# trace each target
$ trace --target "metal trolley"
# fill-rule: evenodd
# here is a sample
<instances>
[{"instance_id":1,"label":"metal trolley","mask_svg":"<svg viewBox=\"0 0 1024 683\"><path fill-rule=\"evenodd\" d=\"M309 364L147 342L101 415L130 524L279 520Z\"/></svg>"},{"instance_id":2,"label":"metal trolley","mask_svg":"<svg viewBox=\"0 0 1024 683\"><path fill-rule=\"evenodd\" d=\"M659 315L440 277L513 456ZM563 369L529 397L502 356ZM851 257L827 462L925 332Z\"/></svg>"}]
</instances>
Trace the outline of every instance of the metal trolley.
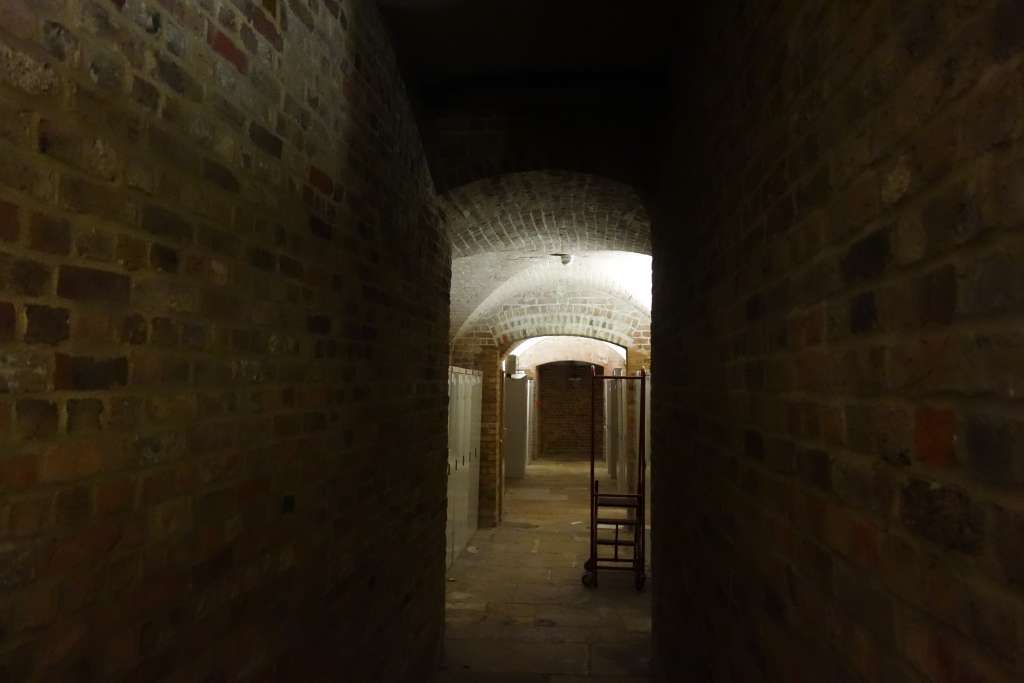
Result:
<instances>
[{"instance_id":1,"label":"metal trolley","mask_svg":"<svg viewBox=\"0 0 1024 683\"><path fill-rule=\"evenodd\" d=\"M642 369L637 376L607 376L594 374L592 378L591 399L590 470L591 507L590 514L590 550L582 581L586 587L597 587L599 570L633 571L636 590L642 591L646 581L645 546L646 437L646 391L647 375ZM635 381L639 383L638 453L637 462L638 468L636 493L601 493L599 480L595 477L595 426L596 388L607 381ZM598 554L601 548L610 548L610 553ZM613 533L602 536L598 533L602 529Z\"/></svg>"}]
</instances>

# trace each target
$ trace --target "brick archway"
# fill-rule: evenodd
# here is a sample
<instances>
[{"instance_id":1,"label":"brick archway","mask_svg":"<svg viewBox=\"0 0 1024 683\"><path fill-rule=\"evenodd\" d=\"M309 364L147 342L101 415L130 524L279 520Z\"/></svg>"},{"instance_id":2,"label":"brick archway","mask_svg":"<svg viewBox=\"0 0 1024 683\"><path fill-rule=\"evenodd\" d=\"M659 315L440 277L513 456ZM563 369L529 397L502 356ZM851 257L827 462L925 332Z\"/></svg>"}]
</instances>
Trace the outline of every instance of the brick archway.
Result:
<instances>
[{"instance_id":1,"label":"brick archway","mask_svg":"<svg viewBox=\"0 0 1024 683\"><path fill-rule=\"evenodd\" d=\"M452 284L450 326L451 364L478 369L483 373L484 408L482 418L480 516L483 524L500 522L503 481L499 437L500 431L501 355L514 342L531 337L549 335L586 336L634 349L633 359L650 357L650 219L644 203L633 187L604 177L566 171L531 171L475 181L445 193L439 199L438 208L452 244ZM640 266L625 270L643 280L643 286L631 286L619 263L608 261L615 256L647 258ZM570 254L574 258L567 268L556 254Z\"/></svg>"},{"instance_id":2,"label":"brick archway","mask_svg":"<svg viewBox=\"0 0 1024 683\"><path fill-rule=\"evenodd\" d=\"M649 312L631 301L606 290L594 288L567 292L554 288L523 293L496 306L452 341L452 358L454 364L477 368L479 354L484 348L507 349L514 343L534 337L547 336L569 336L586 337L611 343L649 355L651 321Z\"/></svg>"}]
</instances>

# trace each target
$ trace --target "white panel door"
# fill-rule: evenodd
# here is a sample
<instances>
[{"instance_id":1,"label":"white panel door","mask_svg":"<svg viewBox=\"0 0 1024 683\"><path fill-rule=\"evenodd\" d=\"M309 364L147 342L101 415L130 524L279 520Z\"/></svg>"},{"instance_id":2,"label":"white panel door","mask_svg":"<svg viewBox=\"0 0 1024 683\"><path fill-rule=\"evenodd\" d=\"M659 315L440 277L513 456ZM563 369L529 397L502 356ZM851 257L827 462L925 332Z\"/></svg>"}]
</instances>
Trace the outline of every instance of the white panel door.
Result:
<instances>
[{"instance_id":1,"label":"white panel door","mask_svg":"<svg viewBox=\"0 0 1024 683\"><path fill-rule=\"evenodd\" d=\"M453 489L454 457L455 420L456 413L453 409L454 404L455 376L454 372L449 370L449 391L448 438L447 463L447 478L446 482L447 490L446 537L446 566L450 567L454 559L454 545L455 541L454 524L454 493Z\"/></svg>"},{"instance_id":2,"label":"white panel door","mask_svg":"<svg viewBox=\"0 0 1024 683\"><path fill-rule=\"evenodd\" d=\"M478 374L472 377L470 435L470 442L472 458L472 466L470 472L469 495L469 524L470 534L475 533L479 525L479 491L480 469L481 423L482 413L482 379Z\"/></svg>"}]
</instances>

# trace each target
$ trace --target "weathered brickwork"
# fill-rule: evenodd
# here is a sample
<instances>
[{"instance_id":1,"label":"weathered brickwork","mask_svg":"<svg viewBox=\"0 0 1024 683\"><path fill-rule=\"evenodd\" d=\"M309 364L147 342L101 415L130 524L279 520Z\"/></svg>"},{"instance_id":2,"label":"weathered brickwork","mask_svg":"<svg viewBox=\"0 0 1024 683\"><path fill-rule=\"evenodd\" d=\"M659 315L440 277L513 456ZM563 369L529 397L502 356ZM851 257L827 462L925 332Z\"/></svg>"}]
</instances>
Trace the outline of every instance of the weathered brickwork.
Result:
<instances>
[{"instance_id":1,"label":"weathered brickwork","mask_svg":"<svg viewBox=\"0 0 1024 683\"><path fill-rule=\"evenodd\" d=\"M685 42L696 47L680 59L676 145L663 208L655 225L654 359L655 645L664 680L741 681L1017 681L1024 677L1024 432L1020 406L1023 281L1024 167L1022 156L1024 6L1012 0L721 3Z\"/></svg>"},{"instance_id":2,"label":"weathered brickwork","mask_svg":"<svg viewBox=\"0 0 1024 683\"><path fill-rule=\"evenodd\" d=\"M570 360L601 366L607 374L612 374L615 369L622 369L625 365L623 354L618 352L609 344L589 338L557 336L543 339L527 348L515 347L512 352L516 354L518 367L527 371L531 371L546 363Z\"/></svg>"},{"instance_id":3,"label":"weathered brickwork","mask_svg":"<svg viewBox=\"0 0 1024 683\"><path fill-rule=\"evenodd\" d=\"M558 460L589 460L591 445L591 398L592 366L569 362L557 362L537 367L539 448L537 457ZM599 459L604 457L604 392L599 390L594 393L594 449Z\"/></svg>"},{"instance_id":4,"label":"weathered brickwork","mask_svg":"<svg viewBox=\"0 0 1024 683\"><path fill-rule=\"evenodd\" d=\"M455 189L441 196L441 208L452 237L454 258L497 251L545 254L559 251L573 253L592 250L612 250L650 254L650 222L645 205L632 187L598 176L560 171L536 171L511 174L474 182Z\"/></svg>"},{"instance_id":5,"label":"weathered brickwork","mask_svg":"<svg viewBox=\"0 0 1024 683\"><path fill-rule=\"evenodd\" d=\"M530 170L476 180L443 193L439 199L441 214L452 242L451 341L451 364L484 371L484 406L481 454L481 523L486 525L501 519L500 403L499 361L514 343L534 336L563 335L592 337L632 348L646 357L650 352L650 302L641 302L597 264L567 270L550 254L565 253L577 256L607 252L650 254L650 221L646 207L634 187L608 178L575 171ZM448 179L464 171L450 166L434 140L435 172ZM503 169L505 161L499 153L488 168Z\"/></svg>"},{"instance_id":6,"label":"weathered brickwork","mask_svg":"<svg viewBox=\"0 0 1024 683\"><path fill-rule=\"evenodd\" d=\"M479 338L478 330L485 329L493 344L506 347L515 342L534 337L550 335L582 336L606 341L630 348L649 349L650 331L650 317L646 311L603 291L582 289L577 291L542 290L525 294L503 303L488 318L477 323L467 334L472 338Z\"/></svg>"},{"instance_id":7,"label":"weathered brickwork","mask_svg":"<svg viewBox=\"0 0 1024 683\"><path fill-rule=\"evenodd\" d=\"M501 391L503 379L500 356L496 347L481 349L472 359L475 365L482 373L481 464L479 499L479 525L484 528L496 526L502 519L502 503L504 488L504 469L499 455L502 420L501 408L502 404Z\"/></svg>"},{"instance_id":8,"label":"weathered brickwork","mask_svg":"<svg viewBox=\"0 0 1024 683\"><path fill-rule=\"evenodd\" d=\"M1 680L324 680L407 681L435 664L443 625L444 469L450 247L438 217L416 127L373 3L363 0L6 0L0 3L0 676Z\"/></svg>"}]
</instances>

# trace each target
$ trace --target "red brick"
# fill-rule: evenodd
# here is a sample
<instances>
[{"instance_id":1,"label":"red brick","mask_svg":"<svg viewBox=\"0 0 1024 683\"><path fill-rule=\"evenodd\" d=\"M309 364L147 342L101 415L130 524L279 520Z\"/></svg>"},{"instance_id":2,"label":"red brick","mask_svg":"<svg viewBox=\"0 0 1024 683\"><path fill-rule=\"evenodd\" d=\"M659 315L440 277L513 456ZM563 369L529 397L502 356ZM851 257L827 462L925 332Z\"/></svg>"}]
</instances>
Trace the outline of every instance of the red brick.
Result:
<instances>
[{"instance_id":1,"label":"red brick","mask_svg":"<svg viewBox=\"0 0 1024 683\"><path fill-rule=\"evenodd\" d=\"M16 310L13 304L5 302L0 302L0 341L10 341L14 339L16 332L17 325Z\"/></svg>"},{"instance_id":2,"label":"red brick","mask_svg":"<svg viewBox=\"0 0 1024 683\"><path fill-rule=\"evenodd\" d=\"M311 31L315 31L315 19L309 8L304 0L290 0L288 6L292 11L306 26ZM282 13L285 17L288 13Z\"/></svg>"},{"instance_id":3,"label":"red brick","mask_svg":"<svg viewBox=\"0 0 1024 683\"><path fill-rule=\"evenodd\" d=\"M1011 583L1019 587L1024 587L1024 552L1020 552L1024 544L1024 512L1017 512L999 507L994 509L995 552L1005 578Z\"/></svg>"},{"instance_id":4,"label":"red brick","mask_svg":"<svg viewBox=\"0 0 1024 683\"><path fill-rule=\"evenodd\" d=\"M35 297L44 296L52 292L52 272L49 266L33 261L21 259L14 262L11 270L10 287L12 291L21 295ZM0 289L3 289L3 281L0 279Z\"/></svg>"},{"instance_id":5,"label":"red brick","mask_svg":"<svg viewBox=\"0 0 1024 683\"><path fill-rule=\"evenodd\" d=\"M108 231L94 226L80 230L74 240L76 254L86 259L104 262L109 262L113 260L115 251L115 237Z\"/></svg>"},{"instance_id":6,"label":"red brick","mask_svg":"<svg viewBox=\"0 0 1024 683\"><path fill-rule=\"evenodd\" d=\"M17 537L32 536L44 529L49 524L50 502L48 497L19 500L12 503L9 518L8 527L11 534Z\"/></svg>"},{"instance_id":7,"label":"red brick","mask_svg":"<svg viewBox=\"0 0 1024 683\"><path fill-rule=\"evenodd\" d=\"M173 273L178 272L180 265L180 256L177 250L158 244L152 244L150 252L150 264L152 268L160 272Z\"/></svg>"},{"instance_id":8,"label":"red brick","mask_svg":"<svg viewBox=\"0 0 1024 683\"><path fill-rule=\"evenodd\" d=\"M17 402L15 407L17 419L17 432L20 439L33 439L44 438L56 435L59 429L59 413L57 404L51 401L36 399L24 399Z\"/></svg>"},{"instance_id":9,"label":"red brick","mask_svg":"<svg viewBox=\"0 0 1024 683\"><path fill-rule=\"evenodd\" d=\"M158 111L160 100L160 91L151 83L138 77L134 77L131 91L133 100L141 105L154 112Z\"/></svg>"},{"instance_id":10,"label":"red brick","mask_svg":"<svg viewBox=\"0 0 1024 683\"><path fill-rule=\"evenodd\" d=\"M55 388L85 391L104 390L126 385L128 376L128 366L126 357L102 358L86 357L82 356L72 357L65 354L56 354Z\"/></svg>"},{"instance_id":11,"label":"red brick","mask_svg":"<svg viewBox=\"0 0 1024 683\"><path fill-rule=\"evenodd\" d=\"M13 430L13 405L10 401L0 400L0 444L7 437L11 435Z\"/></svg>"},{"instance_id":12,"label":"red brick","mask_svg":"<svg viewBox=\"0 0 1024 683\"><path fill-rule=\"evenodd\" d=\"M946 409L923 407L916 412L914 446L915 459L924 464L936 467L947 467L956 464L955 448L957 423L956 415L952 410Z\"/></svg>"},{"instance_id":13,"label":"red brick","mask_svg":"<svg viewBox=\"0 0 1024 683\"><path fill-rule=\"evenodd\" d=\"M919 321L926 325L948 325L953 321L957 303L958 283L956 269L950 265L946 265L920 278L915 285Z\"/></svg>"},{"instance_id":14,"label":"red brick","mask_svg":"<svg viewBox=\"0 0 1024 683\"><path fill-rule=\"evenodd\" d=\"M57 590L52 582L37 582L15 594L12 599L11 620L12 628L16 630L25 630L42 627L51 623L57 615Z\"/></svg>"},{"instance_id":15,"label":"red brick","mask_svg":"<svg viewBox=\"0 0 1024 683\"><path fill-rule=\"evenodd\" d=\"M54 505L56 524L60 526L69 526L78 525L87 521L91 517L92 509L92 501L90 488L84 485L58 491Z\"/></svg>"},{"instance_id":16,"label":"red brick","mask_svg":"<svg viewBox=\"0 0 1024 683\"><path fill-rule=\"evenodd\" d=\"M25 308L27 324L25 335L25 341L30 344L37 343L56 345L70 337L69 314L67 310L43 306L29 305Z\"/></svg>"},{"instance_id":17,"label":"red brick","mask_svg":"<svg viewBox=\"0 0 1024 683\"><path fill-rule=\"evenodd\" d=\"M40 477L41 481L49 483L60 483L76 481L90 477L102 469L104 457L104 445L94 442L75 442L56 445L47 448L43 453Z\"/></svg>"},{"instance_id":18,"label":"red brick","mask_svg":"<svg viewBox=\"0 0 1024 683\"><path fill-rule=\"evenodd\" d=\"M72 330L72 337L77 344L96 346L104 346L114 343L117 339L117 328L116 317L107 311L96 309L85 309L79 308L75 314Z\"/></svg>"},{"instance_id":19,"label":"red brick","mask_svg":"<svg viewBox=\"0 0 1024 683\"><path fill-rule=\"evenodd\" d=\"M138 314L132 314L124 318L121 323L119 337L121 342L135 346L145 344L148 338L148 325L145 317Z\"/></svg>"},{"instance_id":20,"label":"red brick","mask_svg":"<svg viewBox=\"0 0 1024 683\"><path fill-rule=\"evenodd\" d=\"M69 399L66 406L67 414L67 434L93 433L102 430L102 416L104 412L104 406L101 400L95 399Z\"/></svg>"},{"instance_id":21,"label":"red brick","mask_svg":"<svg viewBox=\"0 0 1024 683\"><path fill-rule=\"evenodd\" d=\"M972 555L980 554L984 546L985 534L985 510L982 504L975 500L965 491L933 482L913 478L902 488L900 502L900 517L906 527L920 537L951 550Z\"/></svg>"},{"instance_id":22,"label":"red brick","mask_svg":"<svg viewBox=\"0 0 1024 683\"><path fill-rule=\"evenodd\" d=\"M185 494L194 483L194 469L189 465L179 466L157 472L146 477L142 483L141 504L145 507L151 507Z\"/></svg>"},{"instance_id":23,"label":"red brick","mask_svg":"<svg viewBox=\"0 0 1024 683\"><path fill-rule=\"evenodd\" d=\"M61 201L64 208L77 213L96 216L117 221L131 221L136 209L128 196L119 188L110 184L90 182L77 177L63 176L60 182L60 191Z\"/></svg>"},{"instance_id":24,"label":"red brick","mask_svg":"<svg viewBox=\"0 0 1024 683\"><path fill-rule=\"evenodd\" d=\"M191 502L189 498L180 498L175 500L171 500L161 504L150 510L148 517L148 537L155 541L165 540L176 535L184 533L192 529L194 523Z\"/></svg>"},{"instance_id":25,"label":"red brick","mask_svg":"<svg viewBox=\"0 0 1024 683\"><path fill-rule=\"evenodd\" d=\"M272 156L279 159L282 157L283 143L281 138L257 123L253 121L250 126L250 138L256 146Z\"/></svg>"},{"instance_id":26,"label":"red brick","mask_svg":"<svg viewBox=\"0 0 1024 683\"><path fill-rule=\"evenodd\" d=\"M322 239L331 240L333 236L334 229L332 225L314 216L310 216L310 230L312 234Z\"/></svg>"},{"instance_id":27,"label":"red brick","mask_svg":"<svg viewBox=\"0 0 1024 683\"><path fill-rule=\"evenodd\" d=\"M132 237L121 236L119 237L115 253L117 262L121 267L130 272L139 270L145 267L147 263L148 249L146 242Z\"/></svg>"},{"instance_id":28,"label":"red brick","mask_svg":"<svg viewBox=\"0 0 1024 683\"><path fill-rule=\"evenodd\" d=\"M14 242L18 240L20 232L18 206L0 200L0 241L9 242Z\"/></svg>"},{"instance_id":29,"label":"red brick","mask_svg":"<svg viewBox=\"0 0 1024 683\"><path fill-rule=\"evenodd\" d=\"M827 544L858 566L868 569L879 568L881 557L880 551L881 537L878 527L872 522L865 518L840 507L830 504L826 512L825 525L825 534Z\"/></svg>"},{"instance_id":30,"label":"red brick","mask_svg":"<svg viewBox=\"0 0 1024 683\"><path fill-rule=\"evenodd\" d=\"M983 662L969 645L951 629L941 628L932 622L927 622L919 618L914 618L904 629L903 643L908 661L930 681L953 681L976 682L1004 680L1013 680L996 673L990 665Z\"/></svg>"},{"instance_id":31,"label":"red brick","mask_svg":"<svg viewBox=\"0 0 1024 683\"><path fill-rule=\"evenodd\" d=\"M162 425L170 423L187 423L194 418L194 402L191 394L171 394L154 396L147 399L146 406L147 415L153 423Z\"/></svg>"},{"instance_id":32,"label":"red brick","mask_svg":"<svg viewBox=\"0 0 1024 683\"><path fill-rule=\"evenodd\" d=\"M248 15L257 31L279 52L283 50L283 41L279 31L273 22L254 4L250 2Z\"/></svg>"},{"instance_id":33,"label":"red brick","mask_svg":"<svg viewBox=\"0 0 1024 683\"><path fill-rule=\"evenodd\" d=\"M6 490L21 491L29 489L39 481L40 473L40 456L36 453L29 453L21 456L7 456L0 458L0 490Z\"/></svg>"},{"instance_id":34,"label":"red brick","mask_svg":"<svg viewBox=\"0 0 1024 683\"><path fill-rule=\"evenodd\" d=\"M40 49L29 48L25 51L14 49L5 43L0 43L0 54L4 58L0 62L0 81L20 90L28 95L37 97L58 95L61 91L61 82L56 71L49 62L46 53Z\"/></svg>"},{"instance_id":35,"label":"red brick","mask_svg":"<svg viewBox=\"0 0 1024 683\"><path fill-rule=\"evenodd\" d=\"M159 52L156 56L156 74L161 81L177 93L191 100L197 101L201 99L202 93L202 86L172 58Z\"/></svg>"},{"instance_id":36,"label":"red brick","mask_svg":"<svg viewBox=\"0 0 1024 683\"><path fill-rule=\"evenodd\" d=\"M111 552L116 549L137 547L142 540L141 531L133 520L107 516L103 518L95 518L86 526L77 529L76 533L62 538L54 546L49 558L48 572L64 574L73 569L81 570L85 567L94 567L109 562Z\"/></svg>"},{"instance_id":37,"label":"red brick","mask_svg":"<svg viewBox=\"0 0 1024 683\"><path fill-rule=\"evenodd\" d=\"M50 364L51 358L46 354L30 352L10 352L0 356L4 360L0 365L0 393L28 393L41 392L47 389L51 374Z\"/></svg>"},{"instance_id":38,"label":"red brick","mask_svg":"<svg viewBox=\"0 0 1024 683\"><path fill-rule=\"evenodd\" d=\"M121 512L133 509L135 504L136 479L131 476L126 476L101 482L96 485L94 495L96 510L97 514L108 514Z\"/></svg>"},{"instance_id":39,"label":"red brick","mask_svg":"<svg viewBox=\"0 0 1024 683\"><path fill-rule=\"evenodd\" d=\"M190 223L173 212L157 205L149 205L144 208L142 215L142 229L158 238L178 243L188 244L192 242L194 230Z\"/></svg>"},{"instance_id":40,"label":"red brick","mask_svg":"<svg viewBox=\"0 0 1024 683\"><path fill-rule=\"evenodd\" d=\"M59 275L57 292L59 296L80 301L91 301L113 303L127 303L130 296L130 281L127 276L112 272L73 266L61 266Z\"/></svg>"},{"instance_id":41,"label":"red brick","mask_svg":"<svg viewBox=\"0 0 1024 683\"><path fill-rule=\"evenodd\" d=\"M241 186L237 177L233 171L226 166L212 159L204 159L202 166L203 178L228 192L234 193L238 193Z\"/></svg>"},{"instance_id":42,"label":"red brick","mask_svg":"<svg viewBox=\"0 0 1024 683\"><path fill-rule=\"evenodd\" d=\"M239 73L246 74L248 70L248 58L244 52L236 46L232 40L221 31L211 26L208 40L212 48L225 59L235 66Z\"/></svg>"},{"instance_id":43,"label":"red brick","mask_svg":"<svg viewBox=\"0 0 1024 683\"><path fill-rule=\"evenodd\" d=\"M39 18L32 12L31 0L8 0L0 4L0 23L9 34L21 39L31 39L35 37Z\"/></svg>"},{"instance_id":44,"label":"red brick","mask_svg":"<svg viewBox=\"0 0 1024 683\"><path fill-rule=\"evenodd\" d=\"M972 471L980 480L999 485L1016 485L1024 482L1024 422L986 414L973 414L966 418L965 450L967 455L967 461Z\"/></svg>"},{"instance_id":45,"label":"red brick","mask_svg":"<svg viewBox=\"0 0 1024 683\"><path fill-rule=\"evenodd\" d=\"M330 176L316 166L310 166L309 173L309 180L311 185L324 194L328 196L332 196L334 189L334 183Z\"/></svg>"}]
</instances>

